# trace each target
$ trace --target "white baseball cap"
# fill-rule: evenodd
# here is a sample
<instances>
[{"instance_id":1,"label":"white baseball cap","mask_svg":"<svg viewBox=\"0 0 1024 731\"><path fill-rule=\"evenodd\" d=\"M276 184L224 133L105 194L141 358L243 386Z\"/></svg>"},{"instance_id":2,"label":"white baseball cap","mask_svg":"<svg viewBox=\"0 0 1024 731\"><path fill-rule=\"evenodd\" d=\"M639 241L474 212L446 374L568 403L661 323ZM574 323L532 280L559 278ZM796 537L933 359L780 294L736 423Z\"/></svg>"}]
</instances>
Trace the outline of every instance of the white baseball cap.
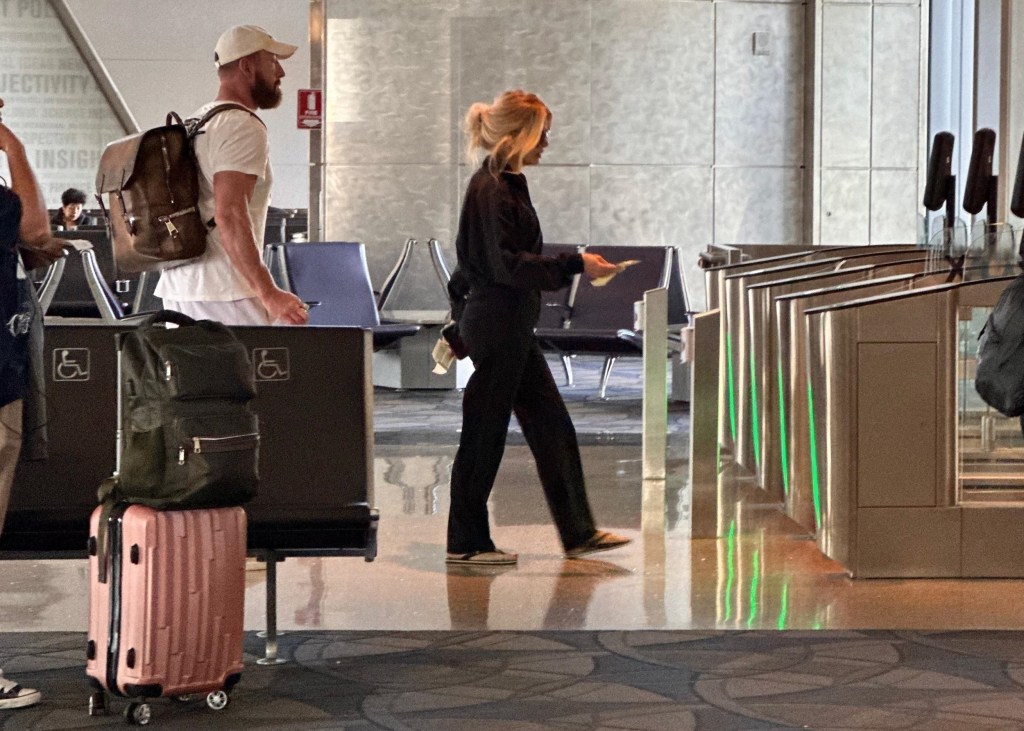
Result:
<instances>
[{"instance_id":1,"label":"white baseball cap","mask_svg":"<svg viewBox=\"0 0 1024 731\"><path fill-rule=\"evenodd\" d=\"M297 46L283 43L276 40L266 31L262 28L254 25L239 25L228 29L220 37L215 48L215 65L219 67L261 50L265 50L276 55L280 59L287 59L295 53Z\"/></svg>"}]
</instances>

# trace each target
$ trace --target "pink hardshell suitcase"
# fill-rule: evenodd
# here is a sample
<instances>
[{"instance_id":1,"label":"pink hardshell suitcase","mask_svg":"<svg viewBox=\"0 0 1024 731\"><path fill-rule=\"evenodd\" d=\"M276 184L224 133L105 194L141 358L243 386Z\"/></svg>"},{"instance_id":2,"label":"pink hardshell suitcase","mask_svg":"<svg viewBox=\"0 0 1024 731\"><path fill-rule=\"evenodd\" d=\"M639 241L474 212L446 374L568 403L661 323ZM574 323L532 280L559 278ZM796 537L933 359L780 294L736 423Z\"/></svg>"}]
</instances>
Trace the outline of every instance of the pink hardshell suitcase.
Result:
<instances>
[{"instance_id":1,"label":"pink hardshell suitcase","mask_svg":"<svg viewBox=\"0 0 1024 731\"><path fill-rule=\"evenodd\" d=\"M118 504L110 514L106 536L108 563L105 580L101 580L96 546L102 506L94 511L90 525L90 605L86 671L97 691L90 700L90 714L105 710L105 692L134 699L125 712L129 722L148 724L151 711L143 699L163 696L175 698L206 692L208 705L218 711L228 704L228 694L242 672L246 539L246 516L242 507L161 511L138 505Z\"/></svg>"}]
</instances>

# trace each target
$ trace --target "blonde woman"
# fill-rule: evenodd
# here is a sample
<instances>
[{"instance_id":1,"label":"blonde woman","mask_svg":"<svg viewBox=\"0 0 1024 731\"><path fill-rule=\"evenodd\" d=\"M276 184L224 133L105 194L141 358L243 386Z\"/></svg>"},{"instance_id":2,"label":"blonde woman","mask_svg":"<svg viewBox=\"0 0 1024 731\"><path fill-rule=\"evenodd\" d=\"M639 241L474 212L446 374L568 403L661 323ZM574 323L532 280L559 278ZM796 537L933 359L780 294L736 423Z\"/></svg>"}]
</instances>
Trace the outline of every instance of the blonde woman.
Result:
<instances>
[{"instance_id":1,"label":"blonde woman","mask_svg":"<svg viewBox=\"0 0 1024 731\"><path fill-rule=\"evenodd\" d=\"M519 90L503 92L492 104L476 103L470 107L465 122L470 158L487 153L468 185L461 213L456 243L459 271L469 287L458 322L461 335L475 369L464 391L462 433L452 472L446 560L449 564L514 565L518 555L497 549L490 536L487 503L502 457L511 415L514 411L535 459L543 490L567 557L573 558L625 545L630 539L597 529L588 503L575 429L533 332L539 315L541 290L558 290L580 272L593 279L614 272L616 267L596 254L545 257L540 224L532 204L523 168L539 163L547 146L552 114L536 95Z\"/></svg>"}]
</instances>

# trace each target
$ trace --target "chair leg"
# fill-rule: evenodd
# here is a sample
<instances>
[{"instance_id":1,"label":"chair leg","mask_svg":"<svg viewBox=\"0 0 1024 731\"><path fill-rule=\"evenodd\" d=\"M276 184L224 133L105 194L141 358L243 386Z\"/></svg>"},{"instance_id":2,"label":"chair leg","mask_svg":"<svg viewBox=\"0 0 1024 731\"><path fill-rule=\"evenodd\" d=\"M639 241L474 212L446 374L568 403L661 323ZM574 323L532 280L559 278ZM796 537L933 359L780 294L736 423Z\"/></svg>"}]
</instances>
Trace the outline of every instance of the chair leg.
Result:
<instances>
[{"instance_id":1,"label":"chair leg","mask_svg":"<svg viewBox=\"0 0 1024 731\"><path fill-rule=\"evenodd\" d=\"M574 377L571 358L568 354L563 354L561 357L563 368L565 373L566 385L570 387L574 385Z\"/></svg>"},{"instance_id":2,"label":"chair leg","mask_svg":"<svg viewBox=\"0 0 1024 731\"><path fill-rule=\"evenodd\" d=\"M612 369L617 359L615 356L607 356L602 369L599 391L599 398L603 400L606 398L606 392L608 383Z\"/></svg>"}]
</instances>

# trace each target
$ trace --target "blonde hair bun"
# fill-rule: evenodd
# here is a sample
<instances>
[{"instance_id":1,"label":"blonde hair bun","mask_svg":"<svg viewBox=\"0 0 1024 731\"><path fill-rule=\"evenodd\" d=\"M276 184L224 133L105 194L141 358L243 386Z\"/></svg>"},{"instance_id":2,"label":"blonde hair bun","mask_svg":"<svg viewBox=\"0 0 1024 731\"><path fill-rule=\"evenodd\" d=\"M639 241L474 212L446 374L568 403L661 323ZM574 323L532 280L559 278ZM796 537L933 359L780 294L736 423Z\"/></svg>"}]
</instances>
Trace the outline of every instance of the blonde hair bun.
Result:
<instances>
[{"instance_id":1,"label":"blonde hair bun","mask_svg":"<svg viewBox=\"0 0 1024 731\"><path fill-rule=\"evenodd\" d=\"M482 102L476 102L470 106L465 119L465 126L467 131L479 130L483 126L485 117L489 110L490 106Z\"/></svg>"},{"instance_id":2,"label":"blonde hair bun","mask_svg":"<svg viewBox=\"0 0 1024 731\"><path fill-rule=\"evenodd\" d=\"M497 175L507 168L517 173L521 170L523 157L539 143L546 121L551 115L550 111L536 95L522 90L509 90L497 96L491 105L479 101L470 106L465 117L465 129L467 137L467 156L472 162L476 161L481 150L490 154L489 167L492 174Z\"/></svg>"}]
</instances>

